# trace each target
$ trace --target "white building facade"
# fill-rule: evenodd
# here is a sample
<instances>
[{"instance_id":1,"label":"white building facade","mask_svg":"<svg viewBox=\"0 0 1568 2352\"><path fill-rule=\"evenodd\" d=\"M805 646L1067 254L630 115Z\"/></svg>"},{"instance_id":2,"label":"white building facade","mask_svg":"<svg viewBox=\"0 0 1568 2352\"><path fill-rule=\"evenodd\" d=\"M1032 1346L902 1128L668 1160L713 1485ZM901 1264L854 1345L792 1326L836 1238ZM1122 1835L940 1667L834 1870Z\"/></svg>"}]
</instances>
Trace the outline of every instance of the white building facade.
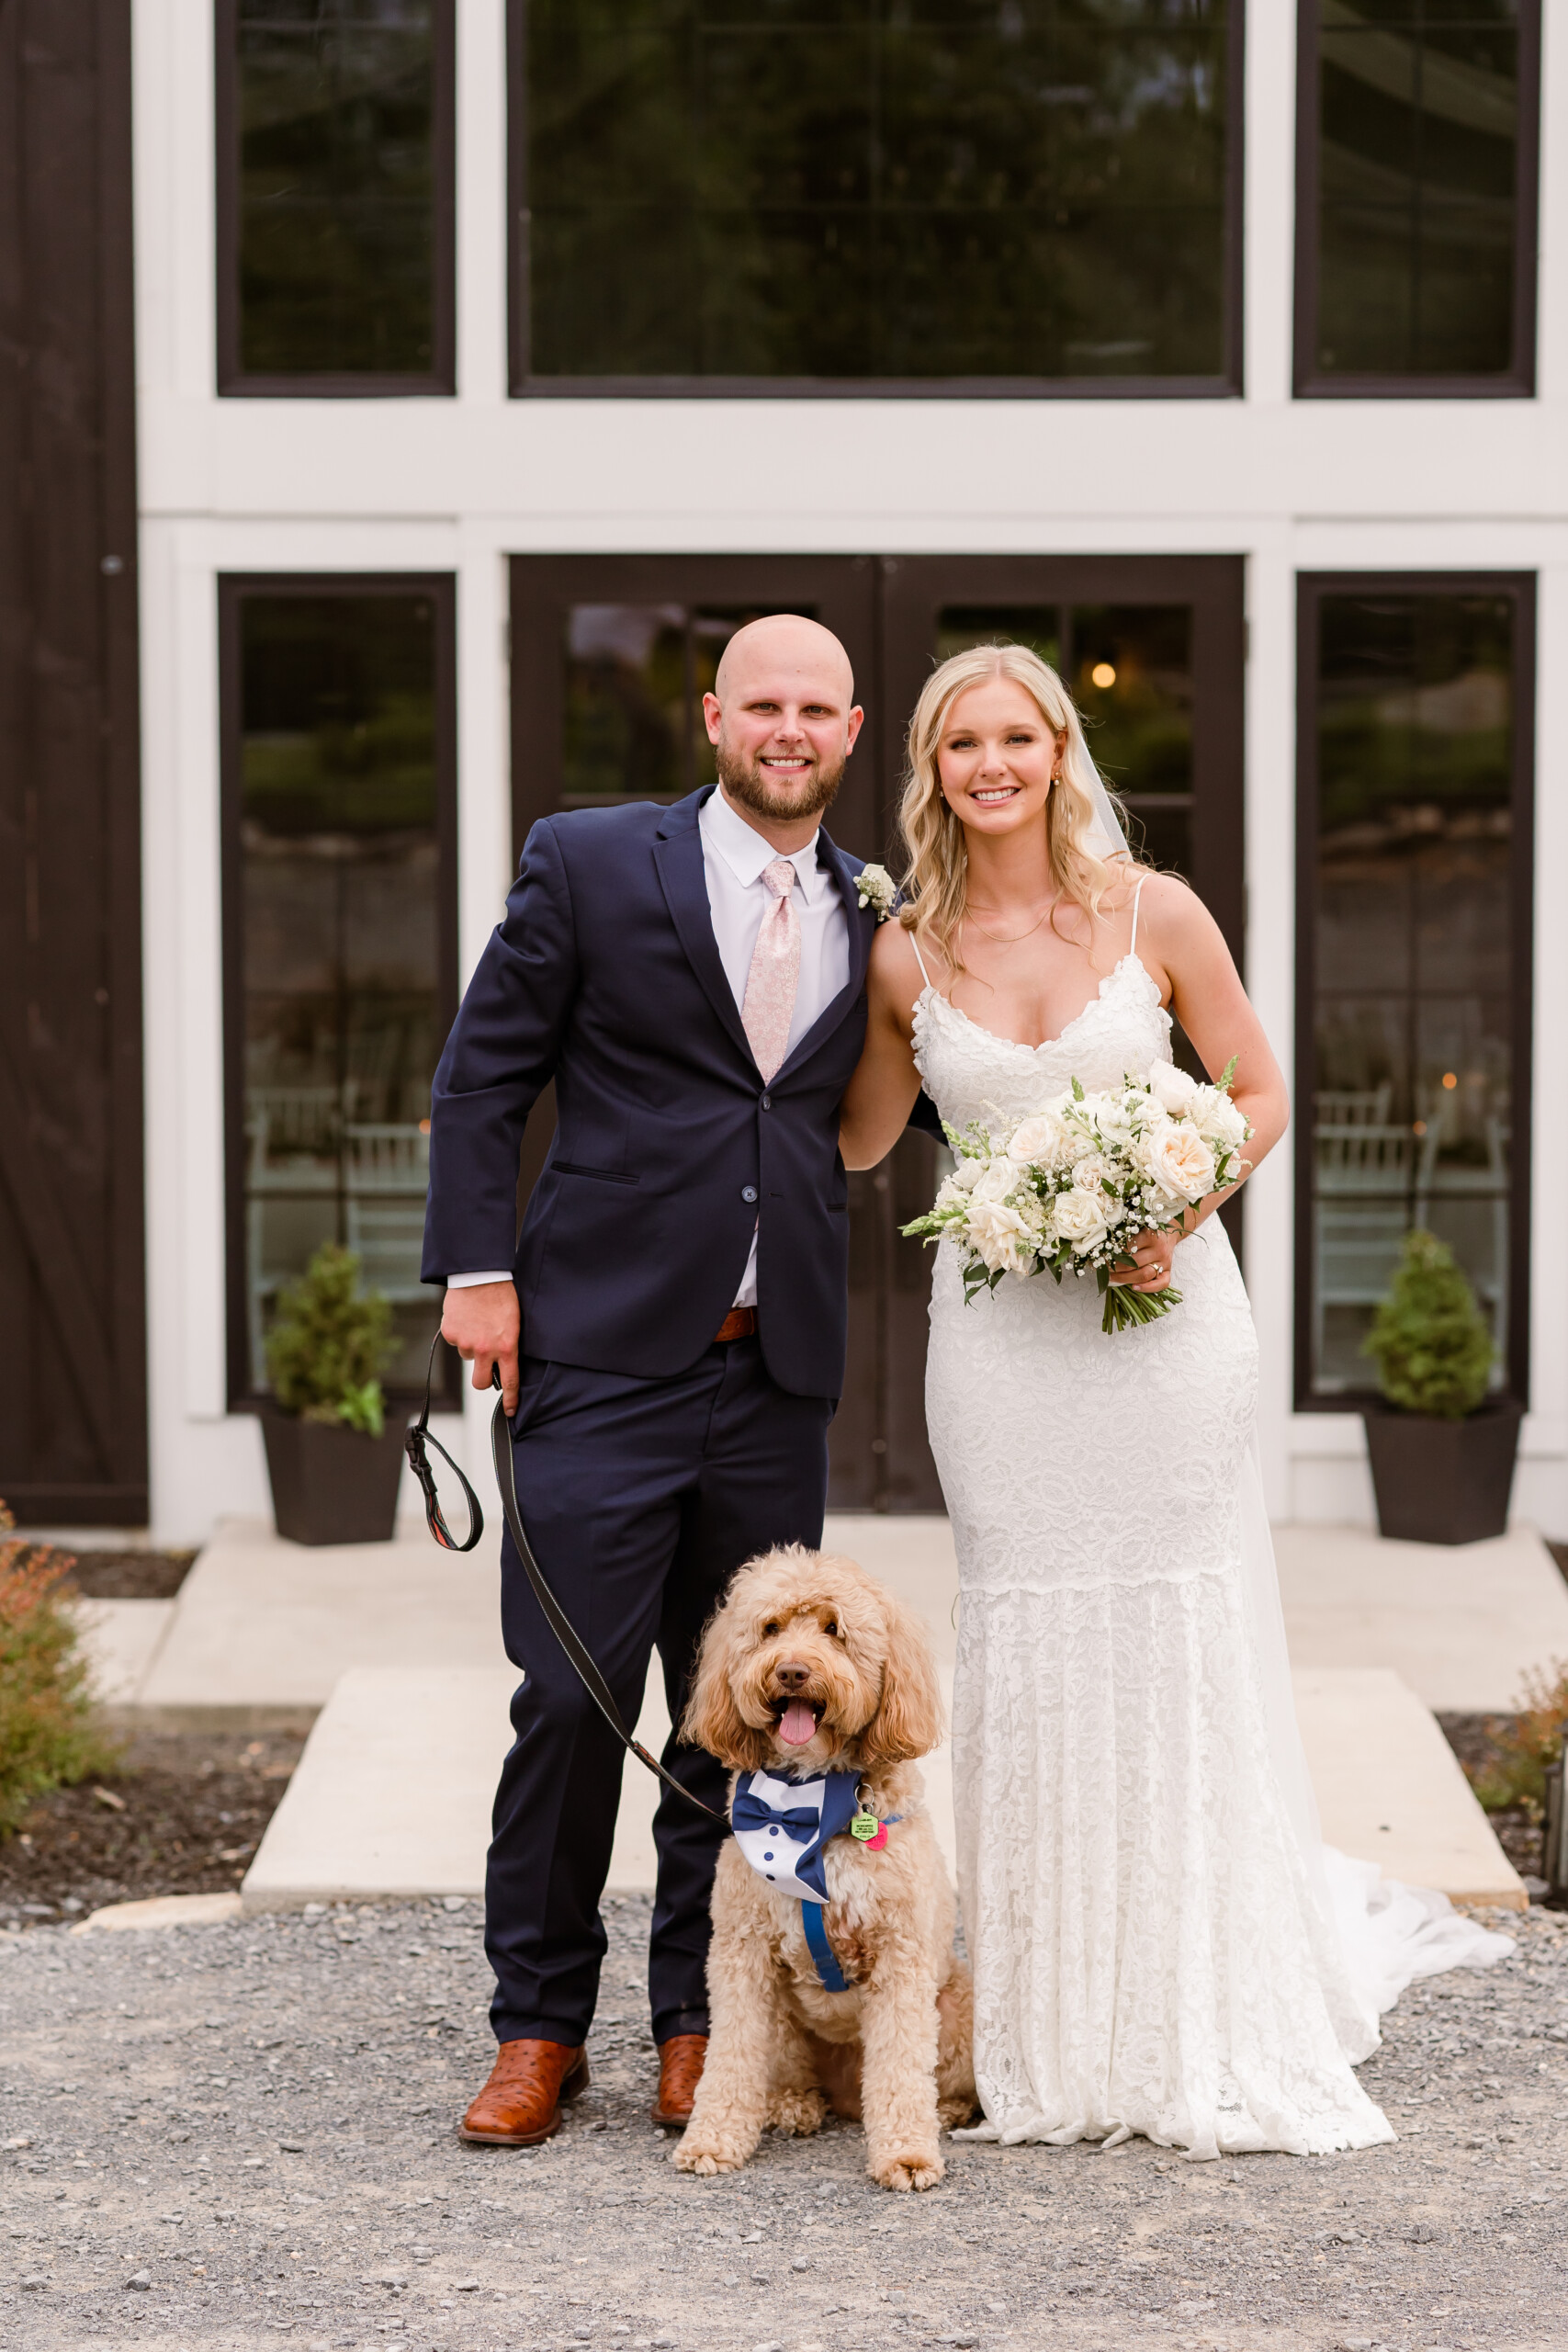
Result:
<instances>
[{"instance_id":1,"label":"white building facade","mask_svg":"<svg viewBox=\"0 0 1568 2352\"><path fill-rule=\"evenodd\" d=\"M1480 63L1428 53L1424 119L1460 141L1512 131L1524 195L1491 266L1517 282L1499 363L1391 387L1307 368L1302 140L1317 135L1301 80L1364 11L1322 0L1306 40L1289 0L1251 0L1243 28L1199 6L1145 14L1221 25L1234 71L1217 379L831 382L519 378L525 273L519 106L548 107L547 51L504 0L459 0L450 40L450 300L420 362L452 390L276 383L243 350L248 279L237 297L230 52L268 11L195 0L136 0L132 12L150 1490L154 1534L197 1541L220 1514L267 1510L253 1330L308 1238L329 1227L360 1249L406 1317L410 1352L431 1317L405 1279L420 1180L418 1017L389 943L400 933L438 1012L472 968L498 916L527 814L592 796L592 760L619 756L635 791L637 711L606 735L605 663L651 663L650 613L691 671L725 616L773 604L855 614L880 764L836 830L847 845L881 855L910 678L942 644L1034 614L1073 683L1108 672L1098 746L1117 742L1117 668L1142 664L1189 762L1185 783L1117 775L1160 848L1161 789L1232 909L1248 988L1292 1080L1306 1147L1282 1147L1247 1189L1244 1266L1263 1345L1262 1441L1271 1511L1283 1520L1371 1521L1355 1342L1405 1225L1419 1216L1453 1237L1496 1330L1500 1381L1527 1400L1515 1512L1568 1534L1568 1251L1554 1241L1568 1120L1568 39L1557 12L1477 6ZM299 615L355 596L402 598L412 636L392 645L361 771L390 776L400 665L412 663L443 742L434 796L367 880L350 818L290 818L288 729L266 700ZM840 1502L931 1508L917 1453L919 1300L886 1265L870 1275L834 1475ZM382 1046L315 1071L276 967L289 916L298 957L355 956L412 1060L399 1094ZM1432 775L1336 817L1335 783L1385 756L1381 726ZM1415 7L1342 69L1376 96L1420 45ZM1378 910L1401 826L1430 834L1437 862ZM341 901L332 917L291 862L307 834ZM1357 616L1370 614L1375 680L1356 702ZM1050 11L971 10L1029 40ZM1145 334L1136 316L1094 348L1114 368ZM864 1196L868 1250L890 1228L887 1187ZM296 617L252 622L271 592ZM1158 611L1188 615L1158 653Z\"/></svg>"}]
</instances>

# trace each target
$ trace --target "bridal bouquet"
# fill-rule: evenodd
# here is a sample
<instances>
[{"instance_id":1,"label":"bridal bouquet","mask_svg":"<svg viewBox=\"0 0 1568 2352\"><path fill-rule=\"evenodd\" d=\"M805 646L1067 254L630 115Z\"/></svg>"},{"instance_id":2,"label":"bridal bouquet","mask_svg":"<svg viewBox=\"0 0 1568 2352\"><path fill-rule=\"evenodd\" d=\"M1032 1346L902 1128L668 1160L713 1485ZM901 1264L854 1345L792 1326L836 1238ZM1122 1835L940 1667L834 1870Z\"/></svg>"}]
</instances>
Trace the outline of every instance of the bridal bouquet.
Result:
<instances>
[{"instance_id":1,"label":"bridal bouquet","mask_svg":"<svg viewBox=\"0 0 1568 2352\"><path fill-rule=\"evenodd\" d=\"M962 1250L966 1300L983 1287L993 1291L1005 1273L1095 1276L1105 1301L1101 1328L1107 1333L1155 1321L1181 1302L1179 1292L1142 1293L1110 1282L1113 1269L1133 1264L1133 1245L1139 1232L1179 1227L1185 1209L1238 1179L1241 1149L1253 1131L1229 1094L1235 1057L1216 1082L1201 1084L1168 1062L1156 1062L1145 1080L1128 1076L1120 1088L1089 1092L1078 1081L1009 1130L973 1124L962 1133L943 1125L959 1166L942 1182L931 1212L902 1229L930 1241L952 1238Z\"/></svg>"}]
</instances>

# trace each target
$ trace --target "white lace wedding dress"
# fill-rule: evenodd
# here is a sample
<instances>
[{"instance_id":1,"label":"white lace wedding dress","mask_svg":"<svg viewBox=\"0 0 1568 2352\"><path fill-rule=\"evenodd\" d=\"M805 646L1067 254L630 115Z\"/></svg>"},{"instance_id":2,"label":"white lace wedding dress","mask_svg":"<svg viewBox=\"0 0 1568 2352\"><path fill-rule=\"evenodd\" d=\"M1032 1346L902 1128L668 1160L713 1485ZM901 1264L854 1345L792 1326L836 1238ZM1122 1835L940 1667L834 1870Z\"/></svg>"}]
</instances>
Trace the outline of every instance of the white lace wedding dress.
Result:
<instances>
[{"instance_id":1,"label":"white lace wedding dress","mask_svg":"<svg viewBox=\"0 0 1568 2352\"><path fill-rule=\"evenodd\" d=\"M1201 2156L1264 2147L1302 2153L1369 2145L1395 2136L1351 2071L1378 2043L1377 2015L1416 1973L1498 1957L1512 1945L1451 1911L1442 1897L1380 1884L1376 1871L1322 1849L1295 1722L1254 1437L1258 1352L1248 1302L1224 1226L1213 1216L1174 1258L1182 1304L1158 1324L1107 1338L1094 1281L1010 1278L966 1306L954 1246L936 1250L927 1391L931 1439L953 1527L962 1589L953 1738L960 1895L976 1988L976 2064L989 2138L1060 2142L1140 2134ZM953 1125L1017 1120L1076 1077L1093 1088L1169 1057L1170 1023L1153 978L1131 952L1061 1037L1034 1049L987 1033L928 986L914 1012L915 1056L928 1090Z\"/></svg>"}]
</instances>

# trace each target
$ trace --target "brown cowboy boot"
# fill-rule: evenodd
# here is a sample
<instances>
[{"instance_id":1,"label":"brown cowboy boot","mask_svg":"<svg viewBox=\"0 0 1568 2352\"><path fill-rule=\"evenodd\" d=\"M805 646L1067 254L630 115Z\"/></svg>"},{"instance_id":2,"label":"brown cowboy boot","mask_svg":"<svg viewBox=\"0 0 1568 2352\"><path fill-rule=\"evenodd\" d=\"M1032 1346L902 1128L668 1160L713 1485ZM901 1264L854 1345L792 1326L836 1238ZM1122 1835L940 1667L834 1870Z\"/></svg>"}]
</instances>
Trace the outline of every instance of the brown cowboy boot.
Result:
<instances>
[{"instance_id":1,"label":"brown cowboy boot","mask_svg":"<svg viewBox=\"0 0 1568 2352\"><path fill-rule=\"evenodd\" d=\"M655 2123L671 2128L683 2128L690 2122L694 2094L703 2075L708 2038L705 2034L683 2034L671 2037L660 2044L660 2073L658 2097L651 2111Z\"/></svg>"},{"instance_id":2,"label":"brown cowboy boot","mask_svg":"<svg viewBox=\"0 0 1568 2352\"><path fill-rule=\"evenodd\" d=\"M590 2077L585 2051L545 2040L520 2039L500 2044L489 2081L467 2110L458 2130L464 2141L510 2146L532 2146L550 2137L561 2127L561 2102L574 2098L589 2086Z\"/></svg>"}]
</instances>

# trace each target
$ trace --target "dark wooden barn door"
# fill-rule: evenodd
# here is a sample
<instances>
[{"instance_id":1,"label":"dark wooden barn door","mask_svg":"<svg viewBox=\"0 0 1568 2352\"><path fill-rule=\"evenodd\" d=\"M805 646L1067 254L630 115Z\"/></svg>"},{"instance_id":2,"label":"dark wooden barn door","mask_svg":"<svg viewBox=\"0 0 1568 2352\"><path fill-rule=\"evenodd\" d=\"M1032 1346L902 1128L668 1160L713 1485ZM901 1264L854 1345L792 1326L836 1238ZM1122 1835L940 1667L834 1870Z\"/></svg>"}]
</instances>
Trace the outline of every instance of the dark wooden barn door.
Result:
<instances>
[{"instance_id":1,"label":"dark wooden barn door","mask_svg":"<svg viewBox=\"0 0 1568 2352\"><path fill-rule=\"evenodd\" d=\"M136 596L132 345L130 0L0 0L0 1493L22 1521L137 1525L147 1518L143 1277Z\"/></svg>"}]
</instances>

